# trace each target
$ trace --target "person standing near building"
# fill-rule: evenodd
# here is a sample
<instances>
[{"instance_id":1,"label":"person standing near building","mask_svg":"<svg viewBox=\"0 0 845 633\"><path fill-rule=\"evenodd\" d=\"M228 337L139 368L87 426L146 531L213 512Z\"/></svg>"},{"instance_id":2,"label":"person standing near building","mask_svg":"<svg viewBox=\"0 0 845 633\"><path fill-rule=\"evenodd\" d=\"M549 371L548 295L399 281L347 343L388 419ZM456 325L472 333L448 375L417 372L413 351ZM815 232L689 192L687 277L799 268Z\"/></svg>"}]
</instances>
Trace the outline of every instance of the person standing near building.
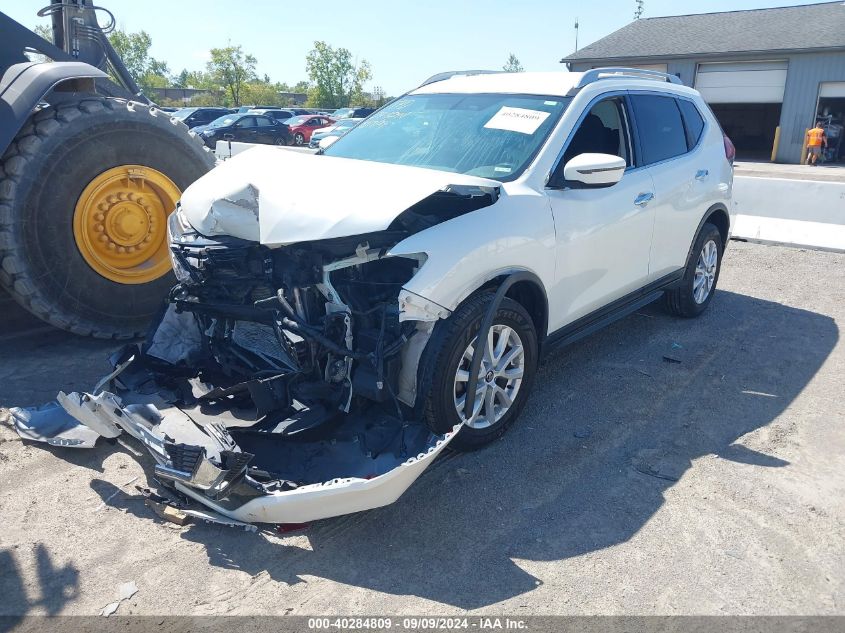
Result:
<instances>
[{"instance_id":1,"label":"person standing near building","mask_svg":"<svg viewBox=\"0 0 845 633\"><path fill-rule=\"evenodd\" d=\"M827 139L822 121L817 121L815 127L807 131L807 144L808 152L806 160L806 164L816 166L818 158L821 154L822 146L827 146Z\"/></svg>"}]
</instances>

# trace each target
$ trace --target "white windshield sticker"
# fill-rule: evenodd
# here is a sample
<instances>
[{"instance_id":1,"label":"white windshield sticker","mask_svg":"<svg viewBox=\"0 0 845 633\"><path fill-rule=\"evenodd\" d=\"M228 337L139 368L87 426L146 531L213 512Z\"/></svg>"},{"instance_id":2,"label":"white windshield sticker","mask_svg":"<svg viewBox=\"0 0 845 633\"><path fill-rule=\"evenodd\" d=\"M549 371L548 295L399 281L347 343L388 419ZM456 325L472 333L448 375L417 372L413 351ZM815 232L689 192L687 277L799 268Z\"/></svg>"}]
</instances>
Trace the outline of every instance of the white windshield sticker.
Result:
<instances>
[{"instance_id":1,"label":"white windshield sticker","mask_svg":"<svg viewBox=\"0 0 845 633\"><path fill-rule=\"evenodd\" d=\"M541 111L512 107L503 106L484 126L485 128L512 131L527 134L533 134L538 128L548 117L550 113Z\"/></svg>"}]
</instances>

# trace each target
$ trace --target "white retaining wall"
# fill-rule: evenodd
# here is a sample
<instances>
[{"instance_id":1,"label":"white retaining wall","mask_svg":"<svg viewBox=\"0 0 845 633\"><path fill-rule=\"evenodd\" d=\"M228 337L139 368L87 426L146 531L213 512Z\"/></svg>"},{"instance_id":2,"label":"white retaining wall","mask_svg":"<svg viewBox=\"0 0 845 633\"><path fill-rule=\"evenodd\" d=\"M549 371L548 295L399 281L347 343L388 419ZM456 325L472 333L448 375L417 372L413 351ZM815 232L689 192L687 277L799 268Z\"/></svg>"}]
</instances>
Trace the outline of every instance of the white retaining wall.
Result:
<instances>
[{"instance_id":1,"label":"white retaining wall","mask_svg":"<svg viewBox=\"0 0 845 633\"><path fill-rule=\"evenodd\" d=\"M736 176L734 180L733 200L735 216L732 231L733 237L766 243L772 243L845 252L845 182L824 182L791 179Z\"/></svg>"}]
</instances>

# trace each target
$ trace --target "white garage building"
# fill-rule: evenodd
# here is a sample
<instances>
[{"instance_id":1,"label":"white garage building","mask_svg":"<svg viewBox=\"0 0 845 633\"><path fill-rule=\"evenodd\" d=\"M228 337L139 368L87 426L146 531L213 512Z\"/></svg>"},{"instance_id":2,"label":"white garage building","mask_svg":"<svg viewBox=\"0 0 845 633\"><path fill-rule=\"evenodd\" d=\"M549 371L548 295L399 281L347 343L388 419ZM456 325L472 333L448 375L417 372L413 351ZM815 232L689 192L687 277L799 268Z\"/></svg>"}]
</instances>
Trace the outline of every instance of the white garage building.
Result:
<instances>
[{"instance_id":1,"label":"white garage building","mask_svg":"<svg viewBox=\"0 0 845 633\"><path fill-rule=\"evenodd\" d=\"M842 132L845 127L845 2L834 2L778 8L640 19L562 59L573 72L603 66L629 66L659 70L677 75L684 83L698 89L711 106L726 132L736 144L740 158L769 160L775 143L776 129L781 128L775 158L777 162L800 163L805 131L820 117L825 121L831 142L828 162L845 162L845 143Z\"/></svg>"}]
</instances>

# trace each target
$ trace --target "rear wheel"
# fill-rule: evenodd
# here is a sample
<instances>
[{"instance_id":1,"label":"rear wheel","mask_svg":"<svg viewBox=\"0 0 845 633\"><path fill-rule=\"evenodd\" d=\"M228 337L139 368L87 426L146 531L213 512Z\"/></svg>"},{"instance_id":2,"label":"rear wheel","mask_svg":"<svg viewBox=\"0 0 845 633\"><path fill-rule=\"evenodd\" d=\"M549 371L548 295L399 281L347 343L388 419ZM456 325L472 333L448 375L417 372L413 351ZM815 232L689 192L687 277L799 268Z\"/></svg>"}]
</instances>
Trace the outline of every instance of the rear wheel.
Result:
<instances>
[{"instance_id":1,"label":"rear wheel","mask_svg":"<svg viewBox=\"0 0 845 633\"><path fill-rule=\"evenodd\" d=\"M28 310L57 327L81 334L105 338L124 338L142 333L174 282L170 269L165 223L184 189L213 166L214 158L195 134L160 110L142 104L91 95L53 105L33 115L3 155L0 176L0 283Z\"/></svg>"},{"instance_id":2,"label":"rear wheel","mask_svg":"<svg viewBox=\"0 0 845 633\"><path fill-rule=\"evenodd\" d=\"M297 132L294 137L294 144L297 146L301 146L304 144L305 140L304 136L301 132Z\"/></svg>"},{"instance_id":3,"label":"rear wheel","mask_svg":"<svg viewBox=\"0 0 845 633\"><path fill-rule=\"evenodd\" d=\"M665 295L665 305L672 314L685 317L697 317L707 308L716 290L723 252L723 244L721 234L716 226L708 222L703 225L693 246L692 253L686 268L683 280L677 288L667 291Z\"/></svg>"},{"instance_id":4,"label":"rear wheel","mask_svg":"<svg viewBox=\"0 0 845 633\"><path fill-rule=\"evenodd\" d=\"M445 433L461 421L465 424L449 446L459 450L474 450L500 437L520 414L530 391L537 367L537 334L530 316L519 303L505 297L497 311L488 335L478 376L473 409L469 416L464 415L469 375L478 329L492 298L492 293L484 293L469 300L448 319L438 323L427 348L420 370L422 414L429 427L436 433Z\"/></svg>"}]
</instances>

